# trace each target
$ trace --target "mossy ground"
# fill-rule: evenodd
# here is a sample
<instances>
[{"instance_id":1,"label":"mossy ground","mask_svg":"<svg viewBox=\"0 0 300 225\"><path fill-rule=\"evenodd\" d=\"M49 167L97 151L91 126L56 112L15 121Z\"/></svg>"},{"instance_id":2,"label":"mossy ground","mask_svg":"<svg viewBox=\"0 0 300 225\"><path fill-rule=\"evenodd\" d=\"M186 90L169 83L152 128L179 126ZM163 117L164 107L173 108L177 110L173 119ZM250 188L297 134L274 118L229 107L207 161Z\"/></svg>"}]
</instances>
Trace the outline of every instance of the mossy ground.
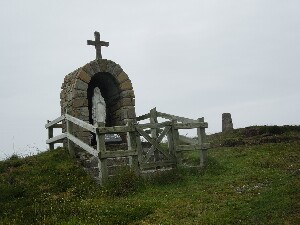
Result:
<instances>
[{"instance_id":1,"label":"mossy ground","mask_svg":"<svg viewBox=\"0 0 300 225\"><path fill-rule=\"evenodd\" d=\"M158 174L155 178L148 180L139 180L129 187L130 192L124 192L117 196L112 194L113 187L126 184L123 188L128 188L127 178L101 189L85 172L80 165L69 158L67 151L61 148L34 156L23 158L13 157L0 163L0 224L299 224L300 218L300 141L294 138L283 138L299 135L298 131L288 131L270 136L282 137L280 143L260 143L261 134L257 134L257 141L251 144L233 145L236 147L219 147L209 150L209 163L204 169L181 169L165 174ZM211 142L217 146L229 138L243 138L240 132L210 137ZM189 160L198 161L198 153L189 155ZM129 171L124 175L131 179L133 175Z\"/></svg>"}]
</instances>

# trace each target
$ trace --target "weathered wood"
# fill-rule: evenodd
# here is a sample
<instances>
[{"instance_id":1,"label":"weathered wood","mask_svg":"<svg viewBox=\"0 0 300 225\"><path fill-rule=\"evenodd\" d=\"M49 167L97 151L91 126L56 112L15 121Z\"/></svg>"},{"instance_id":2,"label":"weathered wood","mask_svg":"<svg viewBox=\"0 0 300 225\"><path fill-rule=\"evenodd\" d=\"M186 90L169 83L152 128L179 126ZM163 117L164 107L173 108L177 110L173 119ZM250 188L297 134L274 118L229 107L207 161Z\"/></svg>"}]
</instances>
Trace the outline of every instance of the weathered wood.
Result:
<instances>
[{"instance_id":1,"label":"weathered wood","mask_svg":"<svg viewBox=\"0 0 300 225\"><path fill-rule=\"evenodd\" d=\"M157 113L156 108L154 108L150 110L150 123L152 124L156 124L158 123L157 118ZM156 140L157 138L157 130L156 128L152 128L151 131L151 135L152 139ZM152 146L151 148L154 152L154 157L155 161L158 161L159 159L159 152L155 150L156 149Z\"/></svg>"},{"instance_id":2,"label":"weathered wood","mask_svg":"<svg viewBox=\"0 0 300 225\"><path fill-rule=\"evenodd\" d=\"M54 120L50 122L48 122L45 126L46 129L49 128L58 123L65 119L65 116L63 115Z\"/></svg>"},{"instance_id":3,"label":"weathered wood","mask_svg":"<svg viewBox=\"0 0 300 225\"><path fill-rule=\"evenodd\" d=\"M67 134L67 138L71 140L72 142L80 147L86 151L94 156L98 156L98 152L93 148L87 144L82 141L71 134Z\"/></svg>"},{"instance_id":4,"label":"weathered wood","mask_svg":"<svg viewBox=\"0 0 300 225\"><path fill-rule=\"evenodd\" d=\"M181 117L165 113L159 112L157 112L157 116L160 117L171 120L175 120L174 119L180 122L186 123L190 123L197 122L197 120L189 119L190 118Z\"/></svg>"},{"instance_id":5,"label":"weathered wood","mask_svg":"<svg viewBox=\"0 0 300 225\"><path fill-rule=\"evenodd\" d=\"M205 122L194 122L192 123L178 123L174 125L175 127L175 129L187 129L200 128L198 127L203 128L207 128L208 126L209 125Z\"/></svg>"},{"instance_id":6,"label":"weathered wood","mask_svg":"<svg viewBox=\"0 0 300 225\"><path fill-rule=\"evenodd\" d=\"M177 150L178 151L192 151L201 149L200 145L198 144L194 145L178 145Z\"/></svg>"},{"instance_id":7,"label":"weathered wood","mask_svg":"<svg viewBox=\"0 0 300 225\"><path fill-rule=\"evenodd\" d=\"M142 115L138 117L136 117L136 121L139 121L147 119L151 118L150 117L150 113L149 113Z\"/></svg>"},{"instance_id":8,"label":"weathered wood","mask_svg":"<svg viewBox=\"0 0 300 225\"><path fill-rule=\"evenodd\" d=\"M171 128L171 126L167 126L160 135L157 139L156 142L159 144L167 133L168 133ZM151 157L154 151L155 151L155 147L153 146L152 145L150 149L147 153L145 157L144 162L148 162L148 161ZM156 161L158 160L157 158Z\"/></svg>"},{"instance_id":9,"label":"weathered wood","mask_svg":"<svg viewBox=\"0 0 300 225\"><path fill-rule=\"evenodd\" d=\"M63 128L63 124L56 124L51 127L55 128Z\"/></svg>"},{"instance_id":10,"label":"weathered wood","mask_svg":"<svg viewBox=\"0 0 300 225\"><path fill-rule=\"evenodd\" d=\"M134 131L130 132L127 132L128 148L129 151L134 151L134 155L129 156L130 166L135 172L137 176L138 174L139 176L140 172L138 160L138 149L137 138L135 128ZM127 126L130 127L134 127L133 124L133 120L127 120Z\"/></svg>"},{"instance_id":11,"label":"weathered wood","mask_svg":"<svg viewBox=\"0 0 300 225\"><path fill-rule=\"evenodd\" d=\"M198 143L198 139L195 139L191 138L181 135L179 135L179 141L190 144L197 144Z\"/></svg>"},{"instance_id":12,"label":"weathered wood","mask_svg":"<svg viewBox=\"0 0 300 225\"><path fill-rule=\"evenodd\" d=\"M53 127L49 127L48 130L48 139L54 138L53 137ZM54 149L54 143L49 143L49 149L52 150Z\"/></svg>"},{"instance_id":13,"label":"weathered wood","mask_svg":"<svg viewBox=\"0 0 300 225\"><path fill-rule=\"evenodd\" d=\"M179 134L178 129L175 129L175 124L176 126L177 122L176 120L172 120L172 131L174 146L174 152L176 157L177 165L181 166L182 164L182 155L183 157L182 153L177 151L177 150L179 143Z\"/></svg>"},{"instance_id":14,"label":"weathered wood","mask_svg":"<svg viewBox=\"0 0 300 225\"><path fill-rule=\"evenodd\" d=\"M156 128L154 129L160 128L164 128L166 126L170 126L171 124L170 120L165 122L154 124L150 123L144 124L138 124L134 126L137 128L141 129L145 129L152 128L150 129Z\"/></svg>"},{"instance_id":15,"label":"weathered wood","mask_svg":"<svg viewBox=\"0 0 300 225\"><path fill-rule=\"evenodd\" d=\"M201 167L205 166L207 159L207 150L208 149L204 148L204 144L206 140L205 128L203 127L201 127L197 129L198 138L198 142L201 147L200 154L200 167ZM204 122L204 117L198 119L199 122Z\"/></svg>"},{"instance_id":16,"label":"weathered wood","mask_svg":"<svg viewBox=\"0 0 300 225\"><path fill-rule=\"evenodd\" d=\"M176 157L175 146L173 138L173 128L172 130L173 124L173 120L172 122L172 126L170 126L170 128L167 134L167 138L168 144L169 152L172 156L172 157L176 159Z\"/></svg>"},{"instance_id":17,"label":"weathered wood","mask_svg":"<svg viewBox=\"0 0 300 225\"><path fill-rule=\"evenodd\" d=\"M167 158L171 160L174 158L170 155L171 154L166 153L164 149L162 149L160 145L154 140L145 132L141 129L137 127L136 126L136 130L150 143L159 151Z\"/></svg>"},{"instance_id":18,"label":"weathered wood","mask_svg":"<svg viewBox=\"0 0 300 225\"><path fill-rule=\"evenodd\" d=\"M67 145L68 145L68 149L69 153L72 158L75 158L75 147L73 142L68 138ZM67 134L73 135L73 123L71 121L67 120L66 122L67 128Z\"/></svg>"},{"instance_id":19,"label":"weathered wood","mask_svg":"<svg viewBox=\"0 0 300 225\"><path fill-rule=\"evenodd\" d=\"M185 145L178 145L177 150L178 151L186 151L201 150L207 150L210 146L210 144L209 143L205 143L201 145L197 144Z\"/></svg>"},{"instance_id":20,"label":"weathered wood","mask_svg":"<svg viewBox=\"0 0 300 225\"><path fill-rule=\"evenodd\" d=\"M58 135L54 137L50 138L47 140L46 139L46 144L49 144L60 143L58 142L67 137L67 135L68 134L64 133L59 135Z\"/></svg>"},{"instance_id":21,"label":"weathered wood","mask_svg":"<svg viewBox=\"0 0 300 225\"><path fill-rule=\"evenodd\" d=\"M107 151L103 153L101 152L98 154L100 159L113 158L120 157L137 156L137 152L134 148L133 150L121 150Z\"/></svg>"},{"instance_id":22,"label":"weathered wood","mask_svg":"<svg viewBox=\"0 0 300 225\"><path fill-rule=\"evenodd\" d=\"M67 114L65 114L66 120L70 121L75 124L91 132L96 133L96 127L79 119L71 116Z\"/></svg>"},{"instance_id":23,"label":"weathered wood","mask_svg":"<svg viewBox=\"0 0 300 225\"><path fill-rule=\"evenodd\" d=\"M101 134L98 132L99 128L103 128L104 126L104 124L102 123L98 123L97 131L96 136L97 143L98 161L99 174L100 184L103 185L105 184L108 178L108 172L107 163L107 159L105 158L100 158L103 157L101 156L106 154L105 138L105 134Z\"/></svg>"},{"instance_id":24,"label":"weathered wood","mask_svg":"<svg viewBox=\"0 0 300 225\"><path fill-rule=\"evenodd\" d=\"M129 132L135 131L134 127L132 126L133 127L129 126L131 127L125 126L116 126L112 127L98 127L97 129L97 133L100 134L113 134Z\"/></svg>"}]
</instances>

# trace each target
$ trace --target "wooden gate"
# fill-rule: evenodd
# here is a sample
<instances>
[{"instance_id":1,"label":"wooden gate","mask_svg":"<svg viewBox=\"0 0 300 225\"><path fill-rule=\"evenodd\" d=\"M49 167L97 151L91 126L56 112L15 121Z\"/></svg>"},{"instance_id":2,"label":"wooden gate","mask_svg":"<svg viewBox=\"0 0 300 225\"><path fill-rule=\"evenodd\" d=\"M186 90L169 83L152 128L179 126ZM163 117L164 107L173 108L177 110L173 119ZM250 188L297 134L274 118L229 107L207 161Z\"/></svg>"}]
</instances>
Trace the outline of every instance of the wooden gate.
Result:
<instances>
[{"instance_id":1,"label":"wooden gate","mask_svg":"<svg viewBox=\"0 0 300 225\"><path fill-rule=\"evenodd\" d=\"M138 125L135 126L136 130L140 136L146 140L150 145L148 148L145 145L139 144L140 154L139 158L140 168L142 170L152 169L156 169L162 167L174 167L176 164L176 158L174 144L174 139L172 129L172 122L165 122L163 123L153 123ZM149 129L150 127L151 131L151 137L144 129ZM164 144L162 141L166 136L167 140Z\"/></svg>"}]
</instances>

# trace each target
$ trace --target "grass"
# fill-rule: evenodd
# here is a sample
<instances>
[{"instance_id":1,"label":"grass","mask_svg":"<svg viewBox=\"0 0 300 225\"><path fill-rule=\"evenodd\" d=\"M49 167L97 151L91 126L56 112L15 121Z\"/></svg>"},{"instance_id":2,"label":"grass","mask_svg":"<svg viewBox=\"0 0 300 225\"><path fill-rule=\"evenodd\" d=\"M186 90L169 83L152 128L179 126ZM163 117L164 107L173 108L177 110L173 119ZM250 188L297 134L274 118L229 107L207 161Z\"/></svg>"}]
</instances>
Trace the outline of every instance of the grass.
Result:
<instances>
[{"instance_id":1,"label":"grass","mask_svg":"<svg viewBox=\"0 0 300 225\"><path fill-rule=\"evenodd\" d=\"M145 180L136 178L130 171L126 171L109 185L103 188L98 187L94 182L83 170L80 165L70 159L66 150L60 148L34 156L23 158L16 157L0 162L0 224L165 224L299 224L300 218L300 141L288 138L285 142L277 143L269 143L249 144L237 145L233 147L220 147L209 150L209 162L205 169L180 169L164 174L158 174L151 179ZM212 142L219 143L229 138L241 137L244 131L236 134L216 135L210 138ZM198 161L198 153L189 154L190 160ZM271 134L283 138L291 130L278 134ZM297 136L296 131L291 131L292 135ZM261 134L257 134L257 138L261 138ZM114 191L119 192L115 196Z\"/></svg>"}]
</instances>

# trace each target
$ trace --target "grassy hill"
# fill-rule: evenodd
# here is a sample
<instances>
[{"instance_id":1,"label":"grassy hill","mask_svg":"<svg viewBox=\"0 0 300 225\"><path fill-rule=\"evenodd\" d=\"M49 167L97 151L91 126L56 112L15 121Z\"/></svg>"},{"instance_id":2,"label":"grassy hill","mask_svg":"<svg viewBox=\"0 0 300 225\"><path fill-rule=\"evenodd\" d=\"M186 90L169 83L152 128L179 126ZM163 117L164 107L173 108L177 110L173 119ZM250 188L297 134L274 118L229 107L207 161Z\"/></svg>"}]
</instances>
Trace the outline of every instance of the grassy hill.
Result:
<instances>
[{"instance_id":1,"label":"grassy hill","mask_svg":"<svg viewBox=\"0 0 300 225\"><path fill-rule=\"evenodd\" d=\"M182 169L164 174L157 174L154 179L145 180L136 178L133 173L127 170L117 177L105 188L100 188L85 172L80 165L69 158L67 151L61 148L34 156L23 158L13 156L9 159L0 162L0 224L299 224L300 216L300 126L275 127L264 126L239 129L227 134L215 134L208 137L213 147L209 152L209 162L206 168L200 170L190 169ZM191 154L188 159L192 161L198 160L198 154Z\"/></svg>"}]
</instances>

